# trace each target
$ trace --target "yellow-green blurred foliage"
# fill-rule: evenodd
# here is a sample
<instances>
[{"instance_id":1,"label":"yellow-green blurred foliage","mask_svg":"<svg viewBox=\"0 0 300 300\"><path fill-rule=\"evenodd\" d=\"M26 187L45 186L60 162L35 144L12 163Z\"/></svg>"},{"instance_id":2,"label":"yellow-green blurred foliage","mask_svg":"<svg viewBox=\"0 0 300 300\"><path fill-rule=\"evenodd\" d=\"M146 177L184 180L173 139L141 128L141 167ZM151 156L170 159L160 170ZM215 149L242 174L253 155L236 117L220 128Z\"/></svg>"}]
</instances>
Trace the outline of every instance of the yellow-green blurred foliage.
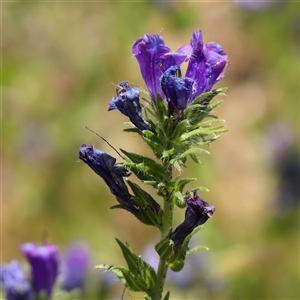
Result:
<instances>
[{"instance_id":1,"label":"yellow-green blurred foliage","mask_svg":"<svg viewBox=\"0 0 300 300\"><path fill-rule=\"evenodd\" d=\"M270 3L258 9L251 9L235 2L67 2L2 2L2 174L1 249L3 262L16 258L24 262L18 246L26 241L41 242L42 233L47 232L51 241L62 248L73 240L84 239L93 251L94 263L124 263L114 237L128 242L137 253L141 253L146 245L157 237L156 229L141 224L125 211L108 209L117 202L100 178L77 158L77 150L82 143L92 144L114 156L115 152L98 137L85 129L85 124L107 139L112 145L140 153L150 153L135 135L122 132L126 118L117 111L107 112L108 102L115 94L115 84L126 79L134 86L145 87L136 61L131 54L131 44L145 33L158 33L162 30L167 45L174 50L189 42L193 30L202 29L205 43L212 41L219 43L228 54L231 64L226 76L217 86L229 86L225 101L215 114L225 119L230 132L211 145L211 155L203 157L204 166L190 163L186 173L190 176L199 178L197 185L205 185L211 191L200 195L217 209L215 215L197 235L198 242L209 247L209 266L201 276L210 283L202 285L197 281L186 292L172 286L172 299L299 299L299 199L289 204L290 196L280 192L287 178L277 170L282 158L291 158L291 166L297 166L298 153L299 79L299 2ZM177 209L175 213L175 224L182 222L184 211ZM125 293L125 298L140 298L139 294ZM122 289L119 285L115 296L121 298Z\"/></svg>"}]
</instances>

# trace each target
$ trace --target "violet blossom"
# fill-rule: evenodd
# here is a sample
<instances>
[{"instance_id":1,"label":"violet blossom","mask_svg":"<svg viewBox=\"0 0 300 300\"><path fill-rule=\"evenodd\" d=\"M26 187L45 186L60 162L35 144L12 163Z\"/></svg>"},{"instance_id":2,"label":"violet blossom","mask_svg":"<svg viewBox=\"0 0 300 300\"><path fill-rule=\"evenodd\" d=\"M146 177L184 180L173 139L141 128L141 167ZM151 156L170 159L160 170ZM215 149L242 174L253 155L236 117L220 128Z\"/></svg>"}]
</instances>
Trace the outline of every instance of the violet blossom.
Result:
<instances>
[{"instance_id":1,"label":"violet blossom","mask_svg":"<svg viewBox=\"0 0 300 300\"><path fill-rule=\"evenodd\" d=\"M62 275L63 279L62 284L62 289L67 290L65 291L70 291L77 288L79 289L83 289L85 285L85 279L89 269L90 269L90 253L89 249L87 245L81 242L73 242L66 250L65 255L62 261Z\"/></svg>"},{"instance_id":2,"label":"violet blossom","mask_svg":"<svg viewBox=\"0 0 300 300\"><path fill-rule=\"evenodd\" d=\"M58 274L59 261L58 256L58 249L56 245L50 244L39 246L35 244L31 243L26 243L21 245L21 251L28 261L31 267L31 271L32 285L33 291L38 295L41 291L45 293L45 299L49 299L55 282Z\"/></svg>"},{"instance_id":3,"label":"violet blossom","mask_svg":"<svg viewBox=\"0 0 300 300\"><path fill-rule=\"evenodd\" d=\"M173 52L166 46L161 34L145 34L143 38L138 39L132 46L132 53L137 59L140 66L141 73L149 91L153 101L156 101L157 94L164 99L167 104L177 111L185 109L195 98L206 92L210 91L214 84L223 78L226 71L227 59L227 55L219 44L212 42L203 45L201 29L193 32L190 45L186 45ZM185 77L181 78L180 65L188 60L188 65Z\"/></svg>"}]
</instances>

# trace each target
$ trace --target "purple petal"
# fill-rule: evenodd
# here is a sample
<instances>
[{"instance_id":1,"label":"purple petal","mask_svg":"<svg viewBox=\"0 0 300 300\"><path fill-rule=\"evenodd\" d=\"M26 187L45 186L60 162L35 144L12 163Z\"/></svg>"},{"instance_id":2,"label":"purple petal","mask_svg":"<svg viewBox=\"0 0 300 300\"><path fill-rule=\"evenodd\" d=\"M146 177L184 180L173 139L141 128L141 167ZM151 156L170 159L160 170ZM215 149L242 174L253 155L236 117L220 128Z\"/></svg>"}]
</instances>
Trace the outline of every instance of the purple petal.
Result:
<instances>
[{"instance_id":1,"label":"purple petal","mask_svg":"<svg viewBox=\"0 0 300 300\"><path fill-rule=\"evenodd\" d=\"M165 96L161 88L160 79L163 74L169 67L177 65L178 66L187 60L190 56L192 52L192 48L188 45L182 47L175 52L172 52L169 47L166 46L162 37L163 36L159 34L155 35L145 34L143 38L138 39L134 44L132 48L132 52L139 62L141 73L153 100L156 101L156 95L159 94L165 100Z\"/></svg>"},{"instance_id":2,"label":"purple petal","mask_svg":"<svg viewBox=\"0 0 300 300\"><path fill-rule=\"evenodd\" d=\"M162 90L161 90L159 78L160 78L162 74L161 67L163 64L161 57L165 54L170 52L170 49L166 46L162 37L160 34L156 35L145 34L143 38L138 39L134 44L132 48L132 52L139 62L141 73L150 93L153 100L155 100L157 94L163 96Z\"/></svg>"},{"instance_id":3,"label":"purple petal","mask_svg":"<svg viewBox=\"0 0 300 300\"><path fill-rule=\"evenodd\" d=\"M190 59L187 70L186 76L196 81L197 85L196 91L190 100L191 101L201 94L211 90L211 89L216 82L223 78L225 72L225 68L227 61L227 55L219 44L212 42L203 46L202 33L199 29L199 31L194 31L191 41L191 45L193 49L193 53Z\"/></svg>"},{"instance_id":4,"label":"purple petal","mask_svg":"<svg viewBox=\"0 0 300 300\"><path fill-rule=\"evenodd\" d=\"M169 52L161 56L161 57L164 61L164 62L161 67L161 71L164 72L172 66L179 66L183 63L189 60L189 59L192 54L193 50L191 46L189 45L184 45L175 52Z\"/></svg>"}]
</instances>

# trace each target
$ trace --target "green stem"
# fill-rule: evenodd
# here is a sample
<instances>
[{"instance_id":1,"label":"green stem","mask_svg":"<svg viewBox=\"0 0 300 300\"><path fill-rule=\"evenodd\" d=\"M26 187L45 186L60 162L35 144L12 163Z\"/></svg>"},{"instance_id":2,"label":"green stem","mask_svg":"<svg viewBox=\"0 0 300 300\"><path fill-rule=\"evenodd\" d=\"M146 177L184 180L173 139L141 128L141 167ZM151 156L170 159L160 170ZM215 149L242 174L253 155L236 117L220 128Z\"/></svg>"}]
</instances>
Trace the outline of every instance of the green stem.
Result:
<instances>
[{"instance_id":1,"label":"green stem","mask_svg":"<svg viewBox=\"0 0 300 300\"><path fill-rule=\"evenodd\" d=\"M170 196L169 190L167 194L164 198L164 209L163 222L163 226L161 230L161 238L163 239L169 234L171 229L172 229L173 213L174 204ZM157 272L157 285L153 295L148 295L150 296L152 300L161 300L162 298L163 290L167 272L169 267L167 261L166 261L161 258L160 259ZM172 176L172 171L170 168L168 171L170 175L170 179Z\"/></svg>"}]
</instances>

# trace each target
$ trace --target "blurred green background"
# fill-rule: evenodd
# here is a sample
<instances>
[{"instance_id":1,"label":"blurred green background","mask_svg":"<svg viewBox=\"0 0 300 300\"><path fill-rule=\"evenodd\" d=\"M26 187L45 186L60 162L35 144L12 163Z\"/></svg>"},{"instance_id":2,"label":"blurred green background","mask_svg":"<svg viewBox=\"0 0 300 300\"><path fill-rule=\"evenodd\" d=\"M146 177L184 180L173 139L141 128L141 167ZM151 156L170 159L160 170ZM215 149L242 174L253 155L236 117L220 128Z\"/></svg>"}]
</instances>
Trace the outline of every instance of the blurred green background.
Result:
<instances>
[{"instance_id":1,"label":"blurred green background","mask_svg":"<svg viewBox=\"0 0 300 300\"><path fill-rule=\"evenodd\" d=\"M128 80L132 85L145 88L136 60L131 55L131 44L145 33L163 33L166 44L174 51L190 41L193 30L202 29L205 43L212 41L219 43L228 54L231 64L226 76L216 87L229 87L225 101L217 110L216 114L225 119L230 131L212 144L210 156L203 157L204 165L188 164L187 176L200 178L195 184L205 186L211 191L200 195L217 209L215 215L197 235L195 242L210 247L210 252L195 254L204 264L186 290L170 285L172 299L299 299L299 158L298 154L299 98L299 2L157 2L151 1L129 2L66 2L2 2L2 186L1 241L2 263L16 258L24 262L18 246L26 241L41 242L43 234L48 233L49 239L63 250L66 245L75 240L85 240L93 251L93 264L105 263L124 264L123 258L114 238L128 242L137 253L142 253L147 244L157 239L156 229L140 224L132 215L120 210L108 210L116 202L103 181L78 159L77 152L81 143L92 144L114 156L114 151L98 137L85 129L85 124L107 139L113 146L140 153L150 153L135 135L122 132L126 118L116 111L107 112L109 100L115 95L115 85L122 80ZM122 285L116 285L107 297L121 299ZM175 215L175 226L183 221L184 211L177 208ZM100 271L93 270L90 275L96 286ZM125 299L140 299L141 295L125 292ZM91 291L90 299L97 295Z\"/></svg>"}]
</instances>

